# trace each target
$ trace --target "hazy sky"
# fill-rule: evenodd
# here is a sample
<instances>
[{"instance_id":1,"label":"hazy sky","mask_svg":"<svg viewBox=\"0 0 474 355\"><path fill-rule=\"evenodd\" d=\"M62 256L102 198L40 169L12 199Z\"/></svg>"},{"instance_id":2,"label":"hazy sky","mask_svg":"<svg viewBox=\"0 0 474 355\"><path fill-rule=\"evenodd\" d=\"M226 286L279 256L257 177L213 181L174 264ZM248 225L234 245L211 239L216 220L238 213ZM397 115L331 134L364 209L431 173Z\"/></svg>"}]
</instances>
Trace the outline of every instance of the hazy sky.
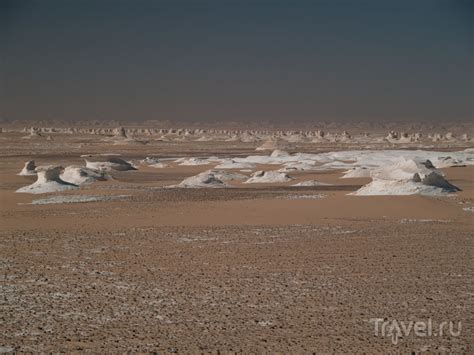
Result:
<instances>
[{"instance_id":1,"label":"hazy sky","mask_svg":"<svg viewBox=\"0 0 474 355\"><path fill-rule=\"evenodd\" d=\"M42 1L2 0L0 6L1 97L0 115L5 119L100 119L137 120L158 119L181 120L269 120L274 122L321 120L387 120L392 119L453 120L473 118L473 25L474 1L464 0L392 0L251 1L147 0Z\"/></svg>"}]
</instances>

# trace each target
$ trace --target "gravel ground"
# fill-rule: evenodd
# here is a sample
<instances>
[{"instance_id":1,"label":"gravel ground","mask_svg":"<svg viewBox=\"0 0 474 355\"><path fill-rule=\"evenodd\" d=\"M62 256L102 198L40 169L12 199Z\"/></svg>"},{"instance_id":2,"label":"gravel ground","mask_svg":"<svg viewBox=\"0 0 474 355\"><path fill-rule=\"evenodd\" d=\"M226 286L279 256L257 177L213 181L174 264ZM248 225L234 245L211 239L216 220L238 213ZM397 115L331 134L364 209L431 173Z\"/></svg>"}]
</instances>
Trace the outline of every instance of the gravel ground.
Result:
<instances>
[{"instance_id":1,"label":"gravel ground","mask_svg":"<svg viewBox=\"0 0 474 355\"><path fill-rule=\"evenodd\" d=\"M30 231L1 234L1 323L0 345L20 351L131 351L204 352L219 351L254 352L273 351L296 352L357 352L427 350L467 353L471 350L473 315L472 287L473 273L471 232L469 226L456 225L456 233L452 234L453 224L448 222L426 222L413 220L387 224L359 221L347 226L331 224L323 225L267 226L211 228L135 228L113 231L87 229L68 232L51 230L48 234ZM462 321L461 336L404 337L394 346L390 337L375 336L372 318L404 320Z\"/></svg>"}]
</instances>

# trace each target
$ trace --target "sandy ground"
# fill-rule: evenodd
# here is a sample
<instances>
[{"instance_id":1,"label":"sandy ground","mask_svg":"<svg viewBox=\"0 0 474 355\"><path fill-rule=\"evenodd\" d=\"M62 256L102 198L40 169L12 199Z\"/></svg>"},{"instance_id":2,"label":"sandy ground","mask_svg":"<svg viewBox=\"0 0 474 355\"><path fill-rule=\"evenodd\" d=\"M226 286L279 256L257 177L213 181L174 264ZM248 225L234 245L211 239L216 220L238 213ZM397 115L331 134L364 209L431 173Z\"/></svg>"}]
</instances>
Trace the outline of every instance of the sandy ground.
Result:
<instances>
[{"instance_id":1,"label":"sandy ground","mask_svg":"<svg viewBox=\"0 0 474 355\"><path fill-rule=\"evenodd\" d=\"M141 159L147 155L176 156L242 155L255 154L248 146L212 146L208 142L188 144L164 144L153 147L115 147L56 139L53 146L40 143L22 142L7 136L0 160L0 328L0 347L5 350L32 351L65 351L264 352L383 352L434 351L471 352L474 339L472 212L462 209L474 206L474 167L444 168L448 180L463 190L451 197L393 196L364 197L347 195L371 179L339 179L341 172L295 174L296 182L313 178L334 185L296 188L283 184L249 186L225 189L164 189L212 166L178 167L164 170L140 167L138 171L115 173L112 181L98 182L75 191L41 195L16 194L15 190L34 181L35 177L17 176L25 161L34 158L38 163L83 164L80 155L92 152L118 152L129 159ZM373 318L402 321L422 321L462 323L461 335L402 336L394 346L391 337L374 334ZM32 205L31 201L58 195L124 195L123 200L66 204Z\"/></svg>"}]
</instances>

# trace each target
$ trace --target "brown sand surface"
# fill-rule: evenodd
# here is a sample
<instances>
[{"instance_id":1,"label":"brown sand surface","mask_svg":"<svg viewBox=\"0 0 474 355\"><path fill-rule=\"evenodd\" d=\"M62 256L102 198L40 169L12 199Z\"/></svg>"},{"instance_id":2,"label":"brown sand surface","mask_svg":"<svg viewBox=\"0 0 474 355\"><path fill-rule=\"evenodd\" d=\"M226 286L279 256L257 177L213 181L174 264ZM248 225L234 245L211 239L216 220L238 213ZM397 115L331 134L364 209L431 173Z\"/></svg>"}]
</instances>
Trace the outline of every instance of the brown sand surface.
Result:
<instances>
[{"instance_id":1,"label":"brown sand surface","mask_svg":"<svg viewBox=\"0 0 474 355\"><path fill-rule=\"evenodd\" d=\"M95 183L73 191L41 195L19 194L14 190L33 182L35 177L16 176L34 149L33 142L21 146L12 139L9 150L0 156L0 320L0 346L21 351L66 351L265 352L318 352L355 353L429 351L471 352L474 338L472 213L462 209L474 205L474 167L444 168L447 179L463 190L450 197L396 196L348 196L371 179L339 179L342 171L297 173L291 183L263 185L234 184L238 188L218 189L169 189L164 187L213 167L212 165L157 169L141 166L138 171L113 173L114 180ZM390 337L374 335L373 318L404 321L463 322L460 336L417 337L412 332L394 345ZM219 153L256 154L244 149L232 150L225 145L217 146L214 154L209 154L211 147L207 142L201 146L165 144L155 149L165 156L207 156ZM51 149L41 145L37 163L83 164L79 155L90 152L89 147ZM124 199L102 202L33 205L32 201L58 195L124 195ZM120 153L128 158L141 159L150 154L145 146L127 147ZM293 183L311 179L332 184L312 187L289 187ZM280 166L271 165L256 168L276 171ZM102 151L121 150L103 144Z\"/></svg>"}]
</instances>

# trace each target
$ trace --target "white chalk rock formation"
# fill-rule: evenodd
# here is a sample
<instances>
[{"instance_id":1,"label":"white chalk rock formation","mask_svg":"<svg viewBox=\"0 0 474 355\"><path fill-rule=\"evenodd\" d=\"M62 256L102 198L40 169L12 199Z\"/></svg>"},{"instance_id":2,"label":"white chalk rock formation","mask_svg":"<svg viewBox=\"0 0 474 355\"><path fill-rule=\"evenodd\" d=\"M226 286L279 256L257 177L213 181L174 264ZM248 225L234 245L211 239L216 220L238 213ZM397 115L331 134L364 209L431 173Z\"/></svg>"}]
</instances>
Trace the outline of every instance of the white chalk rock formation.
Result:
<instances>
[{"instance_id":1,"label":"white chalk rock formation","mask_svg":"<svg viewBox=\"0 0 474 355\"><path fill-rule=\"evenodd\" d=\"M180 158L175 160L175 163L178 163L178 165L183 166L193 166L206 165L210 164L214 161L221 161L217 158L212 157L208 158L204 158L193 157L189 158Z\"/></svg>"},{"instance_id":2,"label":"white chalk rock formation","mask_svg":"<svg viewBox=\"0 0 474 355\"><path fill-rule=\"evenodd\" d=\"M256 148L256 151L267 151L282 150L290 148L290 146L289 142L277 137L270 137L260 146Z\"/></svg>"},{"instance_id":3,"label":"white chalk rock formation","mask_svg":"<svg viewBox=\"0 0 474 355\"><path fill-rule=\"evenodd\" d=\"M247 184L252 183L277 183L286 182L294 179L285 173L276 171L258 171L254 173L253 173L249 179L243 182Z\"/></svg>"},{"instance_id":4,"label":"white chalk rock formation","mask_svg":"<svg viewBox=\"0 0 474 355\"><path fill-rule=\"evenodd\" d=\"M344 175L340 178L363 178L370 177L371 175L371 170L365 167L355 167L344 172Z\"/></svg>"},{"instance_id":5,"label":"white chalk rock formation","mask_svg":"<svg viewBox=\"0 0 474 355\"><path fill-rule=\"evenodd\" d=\"M213 174L215 177L224 182L233 181L243 181L245 180L249 177L245 175L240 173L235 172L231 172L223 170L209 170L208 172Z\"/></svg>"},{"instance_id":6,"label":"white chalk rock formation","mask_svg":"<svg viewBox=\"0 0 474 355\"><path fill-rule=\"evenodd\" d=\"M448 132L448 134L447 132L444 138L447 141L455 141L456 139L456 138L452 132Z\"/></svg>"},{"instance_id":7,"label":"white chalk rock formation","mask_svg":"<svg viewBox=\"0 0 474 355\"><path fill-rule=\"evenodd\" d=\"M247 143L257 142L261 139L250 132L249 131L245 131L239 136L239 140L242 142Z\"/></svg>"},{"instance_id":8,"label":"white chalk rock formation","mask_svg":"<svg viewBox=\"0 0 474 355\"><path fill-rule=\"evenodd\" d=\"M437 133L436 133L431 136L433 137L431 137L433 142L438 142L443 140L443 138L441 134Z\"/></svg>"},{"instance_id":9,"label":"white chalk rock formation","mask_svg":"<svg viewBox=\"0 0 474 355\"><path fill-rule=\"evenodd\" d=\"M27 162L26 161L25 165L21 171L18 175L25 176L37 175L36 168L35 161L31 160Z\"/></svg>"},{"instance_id":10,"label":"white chalk rock formation","mask_svg":"<svg viewBox=\"0 0 474 355\"><path fill-rule=\"evenodd\" d=\"M247 162L238 162L233 159L227 159L229 160L225 160L220 164L215 167L217 169L251 169L255 168L256 164L255 163Z\"/></svg>"},{"instance_id":11,"label":"white chalk rock formation","mask_svg":"<svg viewBox=\"0 0 474 355\"><path fill-rule=\"evenodd\" d=\"M184 179L180 184L171 186L171 187L192 188L222 188L227 187L227 184L212 173L212 172L207 171L197 175Z\"/></svg>"},{"instance_id":12,"label":"white chalk rock formation","mask_svg":"<svg viewBox=\"0 0 474 355\"><path fill-rule=\"evenodd\" d=\"M158 158L150 157L146 157L146 158L140 161L140 163L149 166L147 167L158 168L165 168L169 166L170 165L161 162Z\"/></svg>"},{"instance_id":13,"label":"white chalk rock formation","mask_svg":"<svg viewBox=\"0 0 474 355\"><path fill-rule=\"evenodd\" d=\"M242 174L219 170L209 170L185 179L179 184L170 186L170 187L189 188L223 188L230 186L226 183L229 181L240 181L244 180L248 177Z\"/></svg>"},{"instance_id":14,"label":"white chalk rock formation","mask_svg":"<svg viewBox=\"0 0 474 355\"><path fill-rule=\"evenodd\" d=\"M204 135L202 136L195 141L202 142L206 142L211 141L214 139L210 136Z\"/></svg>"},{"instance_id":15,"label":"white chalk rock formation","mask_svg":"<svg viewBox=\"0 0 474 355\"><path fill-rule=\"evenodd\" d=\"M277 171L282 172L305 171L313 171L321 169L317 166L316 166L314 161L310 161L306 160L305 161L301 161L291 162L284 163L284 167L281 168Z\"/></svg>"},{"instance_id":16,"label":"white chalk rock formation","mask_svg":"<svg viewBox=\"0 0 474 355\"><path fill-rule=\"evenodd\" d=\"M118 138L118 139L122 138L123 139L127 139L129 138L126 133L125 129L123 127L119 127L114 130L114 138Z\"/></svg>"},{"instance_id":17,"label":"white chalk rock formation","mask_svg":"<svg viewBox=\"0 0 474 355\"><path fill-rule=\"evenodd\" d=\"M29 134L21 138L25 139L42 138L44 138L42 134L41 134L37 128L33 127L32 126L29 130Z\"/></svg>"},{"instance_id":18,"label":"white chalk rock formation","mask_svg":"<svg viewBox=\"0 0 474 355\"><path fill-rule=\"evenodd\" d=\"M436 196L458 191L459 189L445 180L441 173L435 169L431 162L427 160L423 162L410 159L401 158L392 165L376 169L371 174L373 181L356 191L353 195L407 195L418 194Z\"/></svg>"},{"instance_id":19,"label":"white chalk rock formation","mask_svg":"<svg viewBox=\"0 0 474 355\"><path fill-rule=\"evenodd\" d=\"M290 142L291 143L303 143L309 140L304 136L300 134L290 134L290 135L286 137L286 141Z\"/></svg>"},{"instance_id":20,"label":"white chalk rock formation","mask_svg":"<svg viewBox=\"0 0 474 355\"><path fill-rule=\"evenodd\" d=\"M325 137L325 132L321 130L318 130L312 134L312 137L311 142L314 143L319 143L323 142L327 140Z\"/></svg>"},{"instance_id":21,"label":"white chalk rock formation","mask_svg":"<svg viewBox=\"0 0 474 355\"><path fill-rule=\"evenodd\" d=\"M292 186L299 187L303 187L320 186L329 186L332 184L322 182L315 180L306 180L308 181L303 181L292 185Z\"/></svg>"},{"instance_id":22,"label":"white chalk rock formation","mask_svg":"<svg viewBox=\"0 0 474 355\"><path fill-rule=\"evenodd\" d=\"M340 138L339 141L344 142L350 142L352 140L352 136L346 131L342 131L344 132L342 133Z\"/></svg>"},{"instance_id":23,"label":"white chalk rock formation","mask_svg":"<svg viewBox=\"0 0 474 355\"><path fill-rule=\"evenodd\" d=\"M59 166L41 166L36 168L37 172L37 181L30 185L20 188L15 192L22 193L28 193L35 194L48 193L52 192L69 190L78 188L78 186L64 181L60 178L60 174L63 168Z\"/></svg>"},{"instance_id":24,"label":"white chalk rock formation","mask_svg":"<svg viewBox=\"0 0 474 355\"><path fill-rule=\"evenodd\" d=\"M98 157L94 157L94 161L85 158L87 168L93 169L101 171L108 171L115 170L120 171L137 170L133 165L126 161L122 159L114 157L108 157L102 158Z\"/></svg>"},{"instance_id":25,"label":"white chalk rock formation","mask_svg":"<svg viewBox=\"0 0 474 355\"><path fill-rule=\"evenodd\" d=\"M411 134L404 132L396 133L398 132L390 131L388 135L384 138L391 143L409 143L416 142L420 141L421 137L420 133Z\"/></svg>"},{"instance_id":26,"label":"white chalk rock formation","mask_svg":"<svg viewBox=\"0 0 474 355\"><path fill-rule=\"evenodd\" d=\"M462 167L467 165L461 160L459 160L450 156L445 156L447 157L440 157L439 156L437 160L434 160L434 164L436 168L459 167Z\"/></svg>"},{"instance_id":27,"label":"white chalk rock formation","mask_svg":"<svg viewBox=\"0 0 474 355\"><path fill-rule=\"evenodd\" d=\"M230 136L223 141L230 142L235 142L240 141L239 137L236 135L232 135Z\"/></svg>"},{"instance_id":28,"label":"white chalk rock formation","mask_svg":"<svg viewBox=\"0 0 474 355\"><path fill-rule=\"evenodd\" d=\"M140 145L148 143L144 141L140 141L133 138L128 137L126 131L123 127L117 127L113 132L113 137L111 137L106 140L111 141L116 145L131 145L138 144Z\"/></svg>"},{"instance_id":29,"label":"white chalk rock formation","mask_svg":"<svg viewBox=\"0 0 474 355\"><path fill-rule=\"evenodd\" d=\"M90 184L96 181L104 181L108 178L104 171L89 168L81 166L67 166L59 177L64 181L77 185L85 185Z\"/></svg>"},{"instance_id":30,"label":"white chalk rock formation","mask_svg":"<svg viewBox=\"0 0 474 355\"><path fill-rule=\"evenodd\" d=\"M172 139L164 135L161 136L154 141L166 142L170 142Z\"/></svg>"},{"instance_id":31,"label":"white chalk rock formation","mask_svg":"<svg viewBox=\"0 0 474 355\"><path fill-rule=\"evenodd\" d=\"M275 158L288 157L291 155L287 152L279 149L275 149L271 154L270 157Z\"/></svg>"}]
</instances>

